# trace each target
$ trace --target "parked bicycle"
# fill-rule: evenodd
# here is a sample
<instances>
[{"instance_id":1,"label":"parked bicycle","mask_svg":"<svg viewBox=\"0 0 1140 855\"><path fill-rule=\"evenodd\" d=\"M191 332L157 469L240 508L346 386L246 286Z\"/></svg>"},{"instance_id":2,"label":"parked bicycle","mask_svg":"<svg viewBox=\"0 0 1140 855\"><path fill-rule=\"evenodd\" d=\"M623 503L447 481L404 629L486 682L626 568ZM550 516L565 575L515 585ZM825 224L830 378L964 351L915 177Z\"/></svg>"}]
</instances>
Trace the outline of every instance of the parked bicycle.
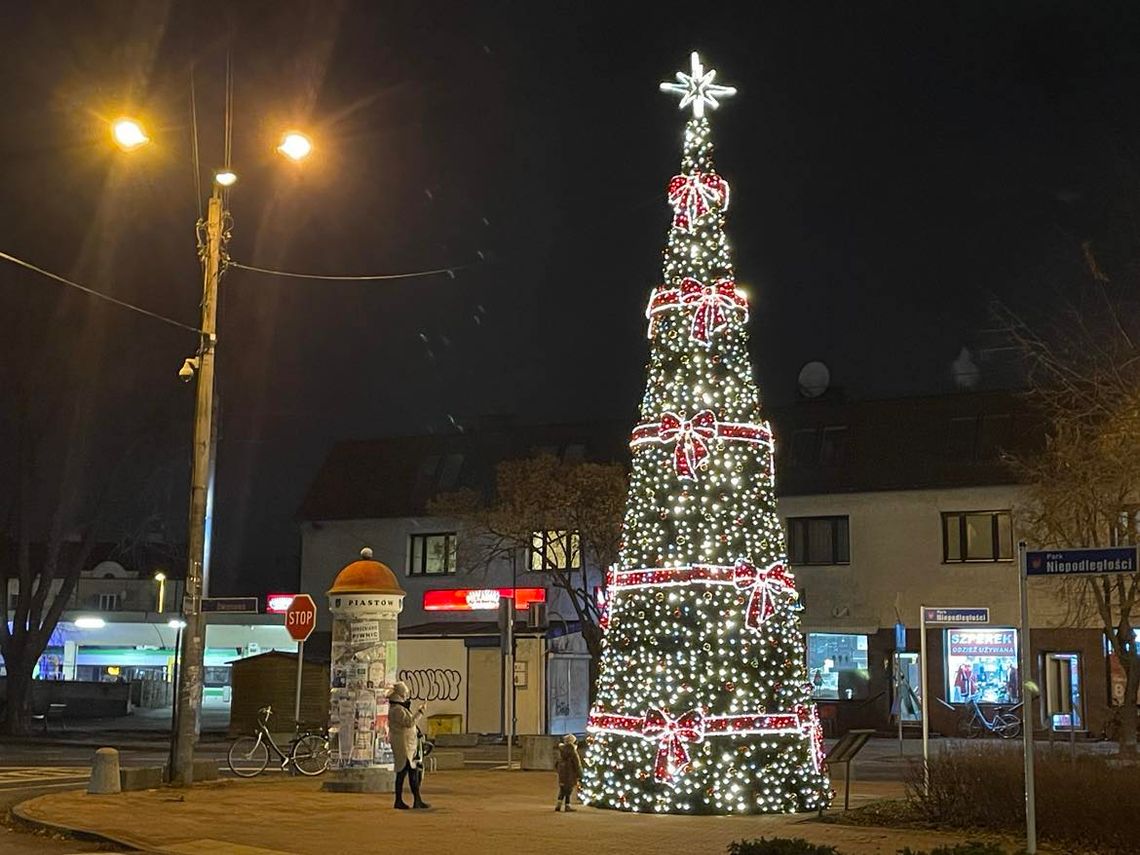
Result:
<instances>
[{"instance_id":1,"label":"parked bicycle","mask_svg":"<svg viewBox=\"0 0 1140 855\"><path fill-rule=\"evenodd\" d=\"M255 734L238 737L228 751L228 763L232 772L239 777L248 778L254 777L264 771L268 764L271 750L279 760L282 772L291 766L302 775L315 776L325 772L329 763L329 746L327 734L310 729L299 732L283 751L277 744L269 730L268 723L273 711L271 705L260 709Z\"/></svg>"},{"instance_id":2,"label":"parked bicycle","mask_svg":"<svg viewBox=\"0 0 1140 855\"><path fill-rule=\"evenodd\" d=\"M959 721L958 727L960 735L967 738L976 738L986 733L994 734L1003 739L1013 739L1020 735L1022 726L1021 717L1015 713L1024 705L1020 703L1009 707L995 706L992 718L987 718L976 697L969 698L970 708L969 715L963 714Z\"/></svg>"}]
</instances>

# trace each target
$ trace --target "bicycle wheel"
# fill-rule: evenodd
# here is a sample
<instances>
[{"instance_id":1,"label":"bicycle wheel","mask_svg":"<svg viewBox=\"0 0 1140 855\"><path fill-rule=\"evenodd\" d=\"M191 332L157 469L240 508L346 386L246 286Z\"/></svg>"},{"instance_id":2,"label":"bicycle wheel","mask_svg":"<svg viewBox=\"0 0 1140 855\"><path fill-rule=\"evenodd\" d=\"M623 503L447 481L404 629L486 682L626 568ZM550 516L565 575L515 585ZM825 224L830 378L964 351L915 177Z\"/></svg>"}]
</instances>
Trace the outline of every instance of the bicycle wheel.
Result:
<instances>
[{"instance_id":1,"label":"bicycle wheel","mask_svg":"<svg viewBox=\"0 0 1140 855\"><path fill-rule=\"evenodd\" d=\"M329 751L327 739L317 734L305 734L296 741L291 754L291 760L297 771L306 776L314 776L319 775L326 771L329 763Z\"/></svg>"},{"instance_id":2,"label":"bicycle wheel","mask_svg":"<svg viewBox=\"0 0 1140 855\"><path fill-rule=\"evenodd\" d=\"M228 764L232 772L239 777L250 778L259 774L266 768L269 758L269 750L260 737L250 736L244 736L238 738L231 746L228 753Z\"/></svg>"},{"instance_id":3,"label":"bicycle wheel","mask_svg":"<svg viewBox=\"0 0 1140 855\"><path fill-rule=\"evenodd\" d=\"M1017 715L1010 713L998 714L994 729L998 736L1003 739L1012 739L1018 737L1021 733L1022 721Z\"/></svg>"},{"instance_id":4,"label":"bicycle wheel","mask_svg":"<svg viewBox=\"0 0 1140 855\"><path fill-rule=\"evenodd\" d=\"M976 738L982 734L982 727L976 716L970 716L969 718L963 717L959 719L958 726L958 732L961 737L971 739Z\"/></svg>"}]
</instances>

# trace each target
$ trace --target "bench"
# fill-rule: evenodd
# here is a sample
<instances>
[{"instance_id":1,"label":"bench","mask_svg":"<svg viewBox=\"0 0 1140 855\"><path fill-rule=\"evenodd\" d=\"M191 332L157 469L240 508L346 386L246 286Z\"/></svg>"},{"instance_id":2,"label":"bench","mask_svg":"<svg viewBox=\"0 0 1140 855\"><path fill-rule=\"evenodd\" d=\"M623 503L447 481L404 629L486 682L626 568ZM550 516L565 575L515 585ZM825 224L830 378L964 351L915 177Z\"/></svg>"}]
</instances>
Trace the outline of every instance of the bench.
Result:
<instances>
[{"instance_id":1,"label":"bench","mask_svg":"<svg viewBox=\"0 0 1140 855\"><path fill-rule=\"evenodd\" d=\"M62 730L67 731L65 718L64 717L67 707L67 703L50 703L48 706L33 712L32 719L42 723L44 733L48 733L49 723L53 721L57 722Z\"/></svg>"}]
</instances>

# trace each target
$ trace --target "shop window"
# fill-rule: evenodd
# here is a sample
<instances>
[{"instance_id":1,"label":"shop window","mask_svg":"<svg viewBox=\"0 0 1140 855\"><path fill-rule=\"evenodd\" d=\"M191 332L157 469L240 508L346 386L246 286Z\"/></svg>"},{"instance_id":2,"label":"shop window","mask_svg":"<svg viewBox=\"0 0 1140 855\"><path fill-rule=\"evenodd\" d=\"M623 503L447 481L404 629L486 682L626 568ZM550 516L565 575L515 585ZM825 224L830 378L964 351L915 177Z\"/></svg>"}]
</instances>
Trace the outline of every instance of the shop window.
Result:
<instances>
[{"instance_id":1,"label":"shop window","mask_svg":"<svg viewBox=\"0 0 1140 855\"><path fill-rule=\"evenodd\" d=\"M1020 698L1017 652L1017 630L1010 628L950 628L945 633L945 656L949 702L960 704L976 699L980 703L1016 703Z\"/></svg>"},{"instance_id":2,"label":"shop window","mask_svg":"<svg viewBox=\"0 0 1140 855\"><path fill-rule=\"evenodd\" d=\"M807 654L810 679L813 689L813 697L821 699L863 699L869 696L869 675L868 636L859 634L809 633L807 637Z\"/></svg>"},{"instance_id":3,"label":"shop window","mask_svg":"<svg viewBox=\"0 0 1140 855\"><path fill-rule=\"evenodd\" d=\"M1045 658L1045 702L1042 709L1047 716L1046 725L1055 730L1083 730L1082 697L1080 678L1080 658L1078 653L1072 652L1048 653Z\"/></svg>"},{"instance_id":4,"label":"shop window","mask_svg":"<svg viewBox=\"0 0 1140 855\"><path fill-rule=\"evenodd\" d=\"M1010 510L998 511L958 512L942 513L944 563L982 561L988 562L1012 560L1013 554L1012 528Z\"/></svg>"},{"instance_id":5,"label":"shop window","mask_svg":"<svg viewBox=\"0 0 1140 855\"><path fill-rule=\"evenodd\" d=\"M576 569L581 567L580 540L578 531L555 530L533 531L529 567L530 571L559 570Z\"/></svg>"},{"instance_id":6,"label":"shop window","mask_svg":"<svg viewBox=\"0 0 1140 855\"><path fill-rule=\"evenodd\" d=\"M446 533L410 535L408 575L447 575L456 573L456 533Z\"/></svg>"},{"instance_id":7,"label":"shop window","mask_svg":"<svg viewBox=\"0 0 1140 855\"><path fill-rule=\"evenodd\" d=\"M823 517L794 517L788 519L788 537L789 559L793 565L824 565L847 564L850 560L849 517L845 516L827 516Z\"/></svg>"}]
</instances>

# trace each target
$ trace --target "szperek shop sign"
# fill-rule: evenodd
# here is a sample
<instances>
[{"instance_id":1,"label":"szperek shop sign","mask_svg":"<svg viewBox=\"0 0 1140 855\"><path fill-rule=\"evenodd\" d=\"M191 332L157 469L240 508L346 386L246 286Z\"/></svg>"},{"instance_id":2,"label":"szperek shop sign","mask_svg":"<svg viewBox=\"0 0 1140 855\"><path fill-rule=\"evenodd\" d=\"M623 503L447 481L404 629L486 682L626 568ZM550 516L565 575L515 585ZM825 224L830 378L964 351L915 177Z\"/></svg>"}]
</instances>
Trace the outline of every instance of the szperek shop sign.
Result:
<instances>
[{"instance_id":1,"label":"szperek shop sign","mask_svg":"<svg viewBox=\"0 0 1140 855\"><path fill-rule=\"evenodd\" d=\"M953 656L967 656L971 657L986 656L1004 656L1011 657L1016 655L1016 644L1015 631L1011 629L991 630L969 629L971 630L950 630L949 635L949 654Z\"/></svg>"},{"instance_id":2,"label":"szperek shop sign","mask_svg":"<svg viewBox=\"0 0 1140 855\"><path fill-rule=\"evenodd\" d=\"M1026 575L1032 576L1127 573L1135 572L1138 567L1136 546L1125 547L1031 551L1026 553Z\"/></svg>"}]
</instances>

